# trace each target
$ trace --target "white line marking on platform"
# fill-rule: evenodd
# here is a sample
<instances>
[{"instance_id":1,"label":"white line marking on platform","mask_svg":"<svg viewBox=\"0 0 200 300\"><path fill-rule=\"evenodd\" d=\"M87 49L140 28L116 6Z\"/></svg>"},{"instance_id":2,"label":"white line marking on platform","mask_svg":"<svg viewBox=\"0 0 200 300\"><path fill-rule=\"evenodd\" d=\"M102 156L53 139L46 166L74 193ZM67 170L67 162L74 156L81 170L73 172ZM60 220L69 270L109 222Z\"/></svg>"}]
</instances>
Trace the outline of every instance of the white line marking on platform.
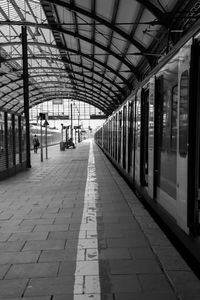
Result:
<instances>
[{"instance_id":1,"label":"white line marking on platform","mask_svg":"<svg viewBox=\"0 0 200 300\"><path fill-rule=\"evenodd\" d=\"M88 162L87 173L87 177L84 198L84 204L82 218L80 226L80 230L78 239L77 252L76 267L75 271L74 292L74 300L83 299L85 300L90 299L97 300L101 300L100 282L99 273L99 260L98 243L97 220L97 210L96 203L99 197L98 190L98 184L96 179L95 158L94 160L93 143L91 139L90 144L90 148ZM78 261L79 253L83 248L86 249L88 248L84 245L90 242L90 239L83 239L81 232L87 228L88 223L88 229L91 229L91 223L92 225L93 236L92 241L92 249L88 249L94 254L95 260ZM91 290L87 290L87 282L85 282L84 290L84 294L80 295L80 276L87 276L92 277L93 285L89 285Z\"/></svg>"}]
</instances>

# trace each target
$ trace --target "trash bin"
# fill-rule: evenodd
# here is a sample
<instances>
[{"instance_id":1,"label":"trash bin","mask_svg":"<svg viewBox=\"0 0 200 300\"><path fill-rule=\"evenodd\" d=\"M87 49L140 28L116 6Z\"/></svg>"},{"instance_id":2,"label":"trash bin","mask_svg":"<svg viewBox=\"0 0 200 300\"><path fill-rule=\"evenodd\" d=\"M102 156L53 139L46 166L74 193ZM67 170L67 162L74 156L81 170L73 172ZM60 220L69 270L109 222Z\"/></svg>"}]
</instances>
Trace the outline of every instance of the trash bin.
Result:
<instances>
[{"instance_id":1,"label":"trash bin","mask_svg":"<svg viewBox=\"0 0 200 300\"><path fill-rule=\"evenodd\" d=\"M65 143L64 142L60 142L60 151L65 151Z\"/></svg>"}]
</instances>

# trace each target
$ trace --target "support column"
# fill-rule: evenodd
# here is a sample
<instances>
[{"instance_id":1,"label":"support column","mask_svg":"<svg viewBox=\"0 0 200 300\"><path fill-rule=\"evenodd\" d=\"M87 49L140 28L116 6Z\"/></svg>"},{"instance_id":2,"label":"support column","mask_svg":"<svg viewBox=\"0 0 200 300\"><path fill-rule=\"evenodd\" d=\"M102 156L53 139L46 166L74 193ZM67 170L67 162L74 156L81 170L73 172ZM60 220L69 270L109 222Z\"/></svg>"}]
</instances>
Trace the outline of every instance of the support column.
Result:
<instances>
[{"instance_id":1,"label":"support column","mask_svg":"<svg viewBox=\"0 0 200 300\"><path fill-rule=\"evenodd\" d=\"M28 85L29 81L28 76L28 63L27 44L27 27L23 25L21 28L22 45L22 49L23 69L23 83L24 103L24 110L26 125L26 166L27 168L31 168L30 148L30 133L29 114L29 90Z\"/></svg>"}]
</instances>

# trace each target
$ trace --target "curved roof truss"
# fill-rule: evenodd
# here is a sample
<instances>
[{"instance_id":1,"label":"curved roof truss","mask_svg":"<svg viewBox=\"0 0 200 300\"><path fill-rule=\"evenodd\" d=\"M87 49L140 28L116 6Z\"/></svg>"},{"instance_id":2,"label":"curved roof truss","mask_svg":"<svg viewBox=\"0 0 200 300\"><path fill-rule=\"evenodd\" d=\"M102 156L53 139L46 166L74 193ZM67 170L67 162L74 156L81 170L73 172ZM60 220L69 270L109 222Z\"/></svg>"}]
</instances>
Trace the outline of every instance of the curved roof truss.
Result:
<instances>
[{"instance_id":1,"label":"curved roof truss","mask_svg":"<svg viewBox=\"0 0 200 300\"><path fill-rule=\"evenodd\" d=\"M46 91L54 86L53 97L75 97L98 107L107 115L111 113L135 87L135 84L147 74L157 62L161 54L168 50L176 39L169 34L175 25L178 30L184 22L176 18L183 17L185 9L192 9L195 1L183 0L161 0L157 1L145 0L89 0L85 1L77 0L1 0L0 8L0 108L17 112L23 112L23 88L22 47L21 28L25 26L27 30L27 40L30 107L51 98Z\"/></svg>"}]
</instances>

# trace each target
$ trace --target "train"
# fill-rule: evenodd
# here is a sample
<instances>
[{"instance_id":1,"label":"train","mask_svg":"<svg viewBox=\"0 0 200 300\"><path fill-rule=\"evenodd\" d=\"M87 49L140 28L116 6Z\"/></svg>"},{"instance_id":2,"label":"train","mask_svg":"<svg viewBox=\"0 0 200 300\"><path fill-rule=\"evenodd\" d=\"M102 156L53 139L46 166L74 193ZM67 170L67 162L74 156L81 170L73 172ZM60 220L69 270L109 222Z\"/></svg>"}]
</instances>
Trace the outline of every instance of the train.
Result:
<instances>
[{"instance_id":1,"label":"train","mask_svg":"<svg viewBox=\"0 0 200 300\"><path fill-rule=\"evenodd\" d=\"M47 144L48 146L60 143L61 139L61 130L54 128L47 127L47 135L46 133L46 129L43 125L42 128L42 142L44 146L46 143L46 136L47 138ZM41 126L34 122L30 122L30 141L31 149L33 149L33 137L36 135L38 138L41 145Z\"/></svg>"},{"instance_id":2,"label":"train","mask_svg":"<svg viewBox=\"0 0 200 300\"><path fill-rule=\"evenodd\" d=\"M27 145L26 140L27 136L26 133L26 125L24 116L0 110L0 180L13 175L22 170L26 169L27 165L27 154L26 147ZM47 130L47 142L48 146L59 143L61 140L61 131L57 129L48 127ZM40 128L37 124L30 123L30 141L31 149L33 149L33 145L32 140L34 135L36 134L40 140L41 133ZM46 135L44 126L42 127L43 145L45 142L45 137Z\"/></svg>"},{"instance_id":3,"label":"train","mask_svg":"<svg viewBox=\"0 0 200 300\"><path fill-rule=\"evenodd\" d=\"M198 22L175 46L168 54L163 57L143 81L139 82L135 88L123 103L110 115L102 126L95 133L95 141L125 178L138 195L144 200L151 209L164 223L166 227L170 229L178 240L184 245L196 262L200 263L200 83L200 22Z\"/></svg>"}]
</instances>

